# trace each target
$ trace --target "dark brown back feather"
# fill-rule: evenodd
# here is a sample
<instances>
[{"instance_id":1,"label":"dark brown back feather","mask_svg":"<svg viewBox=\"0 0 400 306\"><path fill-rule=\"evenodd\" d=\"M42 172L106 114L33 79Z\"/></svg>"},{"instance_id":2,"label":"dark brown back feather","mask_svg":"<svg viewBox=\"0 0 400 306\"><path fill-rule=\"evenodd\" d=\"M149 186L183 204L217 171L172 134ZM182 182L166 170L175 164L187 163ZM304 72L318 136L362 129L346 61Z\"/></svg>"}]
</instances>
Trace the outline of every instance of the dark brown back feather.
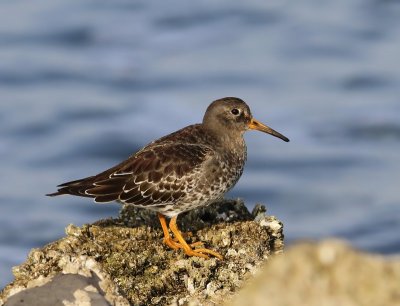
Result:
<instances>
[{"instance_id":1,"label":"dark brown back feather","mask_svg":"<svg viewBox=\"0 0 400 306\"><path fill-rule=\"evenodd\" d=\"M118 200L127 203L145 206L148 205L159 205L167 201L172 204L180 199L184 194L180 187L184 187L180 182L192 180L184 180L183 177L196 177L196 172L201 168L203 163L209 158L212 153L211 149L201 144L196 144L168 141L165 137L162 142L158 141L152 143L135 154L125 161L97 175L61 184L57 192L48 195L53 196L65 194L95 198L95 202L107 202Z\"/></svg>"}]
</instances>

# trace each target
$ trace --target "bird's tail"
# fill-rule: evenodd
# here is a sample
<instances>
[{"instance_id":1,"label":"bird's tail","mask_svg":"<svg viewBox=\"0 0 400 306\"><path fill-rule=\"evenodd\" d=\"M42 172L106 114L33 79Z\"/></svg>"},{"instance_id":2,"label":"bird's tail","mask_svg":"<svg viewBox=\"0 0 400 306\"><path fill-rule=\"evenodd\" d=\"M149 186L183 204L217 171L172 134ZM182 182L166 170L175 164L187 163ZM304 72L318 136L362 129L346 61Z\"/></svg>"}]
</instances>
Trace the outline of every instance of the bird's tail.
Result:
<instances>
[{"instance_id":1,"label":"bird's tail","mask_svg":"<svg viewBox=\"0 0 400 306\"><path fill-rule=\"evenodd\" d=\"M61 195L66 194L60 191L57 191L57 192L46 194L46 196L52 197Z\"/></svg>"},{"instance_id":2,"label":"bird's tail","mask_svg":"<svg viewBox=\"0 0 400 306\"><path fill-rule=\"evenodd\" d=\"M92 177L88 177L88 178L81 179L68 182L61 184L57 186L58 188L57 192L46 194L46 196L48 196L52 197L66 194L78 196L89 197L93 197L92 195L88 195L85 191L90 188L93 187L93 182Z\"/></svg>"}]
</instances>

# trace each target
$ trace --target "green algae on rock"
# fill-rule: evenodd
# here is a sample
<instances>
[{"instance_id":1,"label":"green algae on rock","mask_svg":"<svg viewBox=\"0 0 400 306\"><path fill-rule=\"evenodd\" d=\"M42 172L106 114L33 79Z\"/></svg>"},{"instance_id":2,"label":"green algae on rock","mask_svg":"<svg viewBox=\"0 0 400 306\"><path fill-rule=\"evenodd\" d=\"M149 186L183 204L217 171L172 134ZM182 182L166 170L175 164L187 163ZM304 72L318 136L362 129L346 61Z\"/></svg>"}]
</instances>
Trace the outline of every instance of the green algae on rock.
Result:
<instances>
[{"instance_id":1,"label":"green algae on rock","mask_svg":"<svg viewBox=\"0 0 400 306\"><path fill-rule=\"evenodd\" d=\"M181 251L171 250L162 243L163 234L155 213L128 206L124 206L118 219L105 219L84 227L68 226L66 231L67 236L40 249L33 250L24 264L14 268L15 281L6 287L0 295L0 302L13 305L6 300L21 293L53 281L55 276L64 275L80 275L86 277L92 289L104 297L104 302L114 305L158 305L183 304L193 300L205 304L220 303L240 288L262 262L274 254L283 252L283 227L281 222L274 217L265 216L265 209L258 205L250 214L241 200L227 200L182 215L180 227L188 233L188 242L203 241L207 247L214 249L224 255L224 260L220 261L215 258L205 259L194 257L188 257ZM80 293L84 293L87 300L90 293L82 292L82 287Z\"/></svg>"}]
</instances>

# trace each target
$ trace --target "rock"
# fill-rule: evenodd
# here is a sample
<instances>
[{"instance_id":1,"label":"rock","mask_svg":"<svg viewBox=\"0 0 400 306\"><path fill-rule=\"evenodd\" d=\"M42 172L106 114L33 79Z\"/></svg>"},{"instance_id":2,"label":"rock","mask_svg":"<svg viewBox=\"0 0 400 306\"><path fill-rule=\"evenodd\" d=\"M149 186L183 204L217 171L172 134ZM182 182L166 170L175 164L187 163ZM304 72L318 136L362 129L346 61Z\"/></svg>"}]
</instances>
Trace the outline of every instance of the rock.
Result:
<instances>
[{"instance_id":1,"label":"rock","mask_svg":"<svg viewBox=\"0 0 400 306\"><path fill-rule=\"evenodd\" d=\"M39 306L44 305L56 305L61 303L66 306L79 305L85 305L106 306L110 305L106 299L102 294L102 290L99 286L96 274L91 277L85 277L78 274L58 274L52 278L52 280L41 286L37 284L38 286L28 290L24 290L10 297L6 303L6 305L35 305Z\"/></svg>"},{"instance_id":2,"label":"rock","mask_svg":"<svg viewBox=\"0 0 400 306\"><path fill-rule=\"evenodd\" d=\"M171 250L162 244L162 232L155 214L145 210L139 210L127 206L123 208L118 219L108 219L80 227L71 225L66 228L67 236L40 249L33 249L24 264L14 268L15 280L0 293L0 305L143 305L289 305L328 306L332 305L351 306L400 305L400 259L367 254L354 250L342 242L331 240L318 243L301 243L292 247L284 254L270 259L271 255L281 253L283 249L282 223L273 217L265 216L265 207L258 205L250 214L242 202L230 200L180 216L180 228L194 232L186 238L191 242L201 240L209 247L223 254L225 260L194 258L189 258L180 251Z\"/></svg>"},{"instance_id":3,"label":"rock","mask_svg":"<svg viewBox=\"0 0 400 306\"><path fill-rule=\"evenodd\" d=\"M342 242L335 240L330 240L319 243L302 243L292 247L281 256L276 257L266 263L259 274L252 280L226 305L235 306L249 305L258 306L281 305L333 306L337 305L346 306L391 306L400 305L400 258L390 258L362 253L351 248Z\"/></svg>"},{"instance_id":4,"label":"rock","mask_svg":"<svg viewBox=\"0 0 400 306\"><path fill-rule=\"evenodd\" d=\"M283 249L283 224L274 217L265 216L265 208L257 206L253 213L249 213L242 201L236 200L228 200L190 212L179 217L180 229L192 231L188 236L188 242L203 241L206 246L219 252L225 257L223 261L213 258L207 259L188 257L181 251L171 250L162 243L163 235L155 213L127 206L123 207L119 218L102 220L94 224L78 227L71 225L66 228L67 236L40 249L32 250L25 263L13 269L15 280L0 293L0 304L11 305L108 305L170 305L197 304L208 305L221 304L244 284L264 261L274 254L281 253Z\"/></svg>"}]
</instances>

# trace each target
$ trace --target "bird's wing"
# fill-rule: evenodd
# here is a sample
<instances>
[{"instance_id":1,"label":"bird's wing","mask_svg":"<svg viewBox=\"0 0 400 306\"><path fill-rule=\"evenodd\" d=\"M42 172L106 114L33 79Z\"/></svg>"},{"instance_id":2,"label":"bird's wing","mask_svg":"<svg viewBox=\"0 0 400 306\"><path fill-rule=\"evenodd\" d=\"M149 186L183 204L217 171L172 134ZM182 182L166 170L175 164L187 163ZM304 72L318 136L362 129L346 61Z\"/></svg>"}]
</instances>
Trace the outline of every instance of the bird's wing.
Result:
<instances>
[{"instance_id":1,"label":"bird's wing","mask_svg":"<svg viewBox=\"0 0 400 306\"><path fill-rule=\"evenodd\" d=\"M174 203L184 195L184 192L190 190L194 186L204 164L208 160L212 157L213 152L209 147L197 144L175 143L165 143L158 145L151 145L143 149L122 163L97 175L83 179L62 184L58 192L50 195L70 194L95 198L95 202L107 202L118 200L125 203L146 206L158 205L162 203Z\"/></svg>"}]
</instances>

